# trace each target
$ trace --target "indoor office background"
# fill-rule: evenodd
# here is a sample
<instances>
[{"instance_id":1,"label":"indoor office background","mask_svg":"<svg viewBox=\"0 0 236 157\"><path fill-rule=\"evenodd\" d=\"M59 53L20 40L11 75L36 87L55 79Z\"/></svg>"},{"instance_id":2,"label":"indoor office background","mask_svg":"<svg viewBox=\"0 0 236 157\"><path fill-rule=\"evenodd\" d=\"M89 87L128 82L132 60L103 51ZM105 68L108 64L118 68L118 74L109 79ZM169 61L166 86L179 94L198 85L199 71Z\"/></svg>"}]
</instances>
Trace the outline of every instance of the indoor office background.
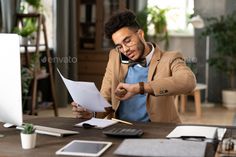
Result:
<instances>
[{"instance_id":1,"label":"indoor office background","mask_svg":"<svg viewBox=\"0 0 236 157\"><path fill-rule=\"evenodd\" d=\"M150 5L151 0L91 0L87 1L83 0L42 0L44 8L44 12L46 19L47 34L50 51L53 56L52 60L54 71L56 91L56 99L59 110L59 116L72 116L70 105L71 99L62 80L54 68L59 68L62 74L67 78L74 80L95 82L98 88L100 88L102 77L105 70L109 50L112 46L111 41L106 40L103 36L102 28L104 23L113 12L127 8L139 13L145 6ZM169 30L169 45L168 50L177 50L182 52L187 61L190 62L196 75L198 83L207 84L208 88L200 90L201 96L201 116L196 116L196 110L193 96L188 96L185 114L181 112L180 107L181 101L179 100L178 107L182 119L184 123L194 123L234 125L235 119L235 109L229 109L225 107L222 102L222 90L228 87L229 81L224 73L218 71L210 66L206 74L206 51L209 51L209 56L214 55L215 51L214 39L210 39L209 43L206 42L206 38L201 35L205 27L198 29L193 27L188 21L189 19L181 20L177 20L175 26L183 25L184 20L186 25L185 30L178 29L182 31L174 30ZM159 7L164 7L163 3L172 3L171 8L176 10L183 11L179 16L185 16L184 18L190 15L200 15L207 27L207 18L212 17L219 17L223 15L231 14L236 9L236 1L232 0L183 0L177 3L183 6L174 6L174 2L170 0L163 1L159 0ZM20 0L1 0L1 11L0 28L2 33L10 33L16 24L16 14L20 6ZM47 81L38 84L44 98L51 94L43 90L48 86ZM50 109L47 109L38 111L38 116L54 116ZM164 49L164 44L160 41L159 45ZM82 24L89 20L91 25ZM150 41L156 39L149 37Z\"/></svg>"}]
</instances>

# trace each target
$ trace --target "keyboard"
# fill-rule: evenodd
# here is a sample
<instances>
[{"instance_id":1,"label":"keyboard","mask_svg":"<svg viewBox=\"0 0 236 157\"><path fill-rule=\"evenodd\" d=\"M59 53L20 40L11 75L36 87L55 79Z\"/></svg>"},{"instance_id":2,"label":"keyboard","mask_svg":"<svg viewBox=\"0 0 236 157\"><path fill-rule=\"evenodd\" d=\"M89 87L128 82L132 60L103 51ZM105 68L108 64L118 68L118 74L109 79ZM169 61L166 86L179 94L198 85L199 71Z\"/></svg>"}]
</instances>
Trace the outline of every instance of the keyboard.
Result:
<instances>
[{"instance_id":1,"label":"keyboard","mask_svg":"<svg viewBox=\"0 0 236 157\"><path fill-rule=\"evenodd\" d=\"M34 125L36 129L36 131L35 132L39 134L43 134L47 135L56 136L62 137L66 135L71 135L80 133L77 131L68 130L56 128L43 126L39 125ZM23 128L22 126L18 126L15 128L22 130Z\"/></svg>"},{"instance_id":2,"label":"keyboard","mask_svg":"<svg viewBox=\"0 0 236 157\"><path fill-rule=\"evenodd\" d=\"M123 137L141 137L143 135L143 131L141 129L131 128L111 128L113 129L103 131L103 135L104 134L108 136Z\"/></svg>"}]
</instances>

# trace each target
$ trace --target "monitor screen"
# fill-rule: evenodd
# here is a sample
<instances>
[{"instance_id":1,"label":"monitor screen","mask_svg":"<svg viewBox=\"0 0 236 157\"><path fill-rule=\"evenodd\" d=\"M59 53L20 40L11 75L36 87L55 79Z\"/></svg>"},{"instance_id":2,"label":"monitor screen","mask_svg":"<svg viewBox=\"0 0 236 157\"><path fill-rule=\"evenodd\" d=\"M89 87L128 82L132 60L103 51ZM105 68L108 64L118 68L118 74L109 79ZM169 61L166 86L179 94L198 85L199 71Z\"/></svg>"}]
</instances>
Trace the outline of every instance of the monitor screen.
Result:
<instances>
[{"instance_id":1,"label":"monitor screen","mask_svg":"<svg viewBox=\"0 0 236 157\"><path fill-rule=\"evenodd\" d=\"M0 120L1 122L8 123L16 125L22 125L23 118L22 114L21 83L21 74L20 55L20 51L19 36L15 34L8 34L0 33Z\"/></svg>"}]
</instances>

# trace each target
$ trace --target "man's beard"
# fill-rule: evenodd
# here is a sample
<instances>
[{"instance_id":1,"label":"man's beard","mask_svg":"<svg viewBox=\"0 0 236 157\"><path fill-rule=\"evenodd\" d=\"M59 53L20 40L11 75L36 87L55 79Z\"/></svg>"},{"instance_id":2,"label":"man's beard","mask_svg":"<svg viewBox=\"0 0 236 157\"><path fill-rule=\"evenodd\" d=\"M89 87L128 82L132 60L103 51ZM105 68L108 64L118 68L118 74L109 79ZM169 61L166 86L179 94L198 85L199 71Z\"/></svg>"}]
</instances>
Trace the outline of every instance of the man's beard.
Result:
<instances>
[{"instance_id":1,"label":"man's beard","mask_svg":"<svg viewBox=\"0 0 236 157\"><path fill-rule=\"evenodd\" d=\"M140 53L140 57L138 59L142 58L145 52L145 46L143 42L139 39L137 45L137 49Z\"/></svg>"}]
</instances>

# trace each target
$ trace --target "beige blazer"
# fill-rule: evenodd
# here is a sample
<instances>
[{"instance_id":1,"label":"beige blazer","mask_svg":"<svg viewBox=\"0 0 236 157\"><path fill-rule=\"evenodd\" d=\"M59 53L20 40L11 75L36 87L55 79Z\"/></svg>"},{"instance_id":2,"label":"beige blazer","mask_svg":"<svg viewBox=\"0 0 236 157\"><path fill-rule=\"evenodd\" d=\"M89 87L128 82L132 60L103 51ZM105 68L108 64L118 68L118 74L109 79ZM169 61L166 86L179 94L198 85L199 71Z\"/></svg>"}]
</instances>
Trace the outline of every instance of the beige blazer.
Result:
<instances>
[{"instance_id":1,"label":"beige blazer","mask_svg":"<svg viewBox=\"0 0 236 157\"><path fill-rule=\"evenodd\" d=\"M147 94L146 105L147 111L151 121L156 122L162 122L179 123L181 122L177 111L174 104L174 96L179 94L183 94L190 93L195 88L196 84L196 80L194 75L190 69L186 66L185 62L181 53L175 52L162 52L157 46L150 62L147 81L149 82L151 86L154 91L154 95ZM107 65L101 88L101 93L105 99L107 99L112 105L113 110L116 112L119 106L120 102L115 96L114 92L119 82L124 80L128 70L128 64L121 64L120 60L119 53L113 49L110 51L108 64ZM117 114L113 114L114 117ZM103 118L105 115L103 113Z\"/></svg>"}]
</instances>

